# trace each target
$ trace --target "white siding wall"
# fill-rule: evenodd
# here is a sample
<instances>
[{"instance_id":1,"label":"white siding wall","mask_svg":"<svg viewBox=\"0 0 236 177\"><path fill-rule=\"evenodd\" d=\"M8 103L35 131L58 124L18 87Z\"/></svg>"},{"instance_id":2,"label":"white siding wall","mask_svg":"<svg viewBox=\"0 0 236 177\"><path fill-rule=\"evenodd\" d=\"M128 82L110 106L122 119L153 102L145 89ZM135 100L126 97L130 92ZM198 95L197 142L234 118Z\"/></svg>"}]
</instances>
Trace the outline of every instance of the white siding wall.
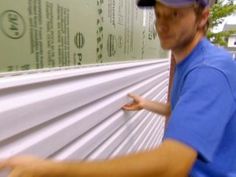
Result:
<instances>
[{"instance_id":1,"label":"white siding wall","mask_svg":"<svg viewBox=\"0 0 236 177\"><path fill-rule=\"evenodd\" d=\"M147 98L163 101L166 101L167 96L169 69L169 60L153 60L151 61L139 62L97 66L75 69L71 69L27 74L22 74L18 76L1 76L0 81L0 157L2 159L21 154L34 154L39 156L62 160L66 159L71 160L81 159L86 160L102 159L117 156L123 154L154 148L160 144L162 138L164 127L164 119L158 115L144 111L132 112L125 112L120 108L129 101L126 95L130 92L140 94Z\"/></svg>"}]
</instances>

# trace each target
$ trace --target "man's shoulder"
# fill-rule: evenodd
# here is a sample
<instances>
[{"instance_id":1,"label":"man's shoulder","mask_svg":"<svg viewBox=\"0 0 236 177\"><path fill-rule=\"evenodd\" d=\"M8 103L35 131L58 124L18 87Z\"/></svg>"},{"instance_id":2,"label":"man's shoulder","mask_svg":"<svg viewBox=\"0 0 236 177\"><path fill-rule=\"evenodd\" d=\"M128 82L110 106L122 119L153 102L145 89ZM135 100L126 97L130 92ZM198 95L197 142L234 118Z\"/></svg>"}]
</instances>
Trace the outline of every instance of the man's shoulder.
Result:
<instances>
[{"instance_id":1,"label":"man's shoulder","mask_svg":"<svg viewBox=\"0 0 236 177\"><path fill-rule=\"evenodd\" d=\"M203 67L217 70L223 74L226 79L231 89L235 99L236 101L236 62L233 58L231 54L230 54L226 51L224 49L213 46L204 52L203 59L202 63L196 67Z\"/></svg>"},{"instance_id":2,"label":"man's shoulder","mask_svg":"<svg viewBox=\"0 0 236 177\"><path fill-rule=\"evenodd\" d=\"M226 73L230 71L232 72L236 72L236 62L233 58L232 53L231 55L228 51L221 47L216 46L210 43L209 41L205 40L205 42L202 48L202 53L200 56L202 57L201 62L197 65L199 66L212 67L221 71L224 73L226 72ZM236 78L236 75L235 76Z\"/></svg>"},{"instance_id":3,"label":"man's shoulder","mask_svg":"<svg viewBox=\"0 0 236 177\"><path fill-rule=\"evenodd\" d=\"M193 54L186 60L184 65L187 67L182 67L186 74L190 71L196 68L204 66L209 68L212 67L216 69L221 70L224 72L226 70L233 69L235 72L236 68L236 62L234 59L233 61L233 56L227 51L224 48L216 46L211 43L205 38L198 44L198 45L194 50Z\"/></svg>"}]
</instances>

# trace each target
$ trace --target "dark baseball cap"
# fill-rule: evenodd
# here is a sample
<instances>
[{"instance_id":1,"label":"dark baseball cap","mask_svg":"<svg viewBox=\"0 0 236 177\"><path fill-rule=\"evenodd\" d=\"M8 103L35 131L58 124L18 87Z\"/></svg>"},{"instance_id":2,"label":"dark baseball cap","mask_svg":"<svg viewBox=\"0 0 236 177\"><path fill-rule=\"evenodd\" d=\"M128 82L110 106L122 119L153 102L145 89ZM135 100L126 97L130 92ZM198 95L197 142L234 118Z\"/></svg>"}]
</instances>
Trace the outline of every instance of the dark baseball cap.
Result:
<instances>
[{"instance_id":1,"label":"dark baseball cap","mask_svg":"<svg viewBox=\"0 0 236 177\"><path fill-rule=\"evenodd\" d=\"M143 8L150 8L154 6L155 6L156 2L159 2L168 6L176 8L187 6L193 4L195 2L199 3L201 6L205 7L209 5L209 0L138 0L137 3L138 7Z\"/></svg>"}]
</instances>

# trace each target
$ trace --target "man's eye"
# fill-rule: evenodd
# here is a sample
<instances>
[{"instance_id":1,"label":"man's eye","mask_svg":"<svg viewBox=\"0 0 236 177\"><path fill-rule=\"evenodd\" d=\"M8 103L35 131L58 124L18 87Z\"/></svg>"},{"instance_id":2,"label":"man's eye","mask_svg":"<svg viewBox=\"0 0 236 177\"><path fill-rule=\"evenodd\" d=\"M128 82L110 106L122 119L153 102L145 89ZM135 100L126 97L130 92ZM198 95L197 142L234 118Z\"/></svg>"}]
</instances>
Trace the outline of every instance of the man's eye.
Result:
<instances>
[{"instance_id":1,"label":"man's eye","mask_svg":"<svg viewBox=\"0 0 236 177\"><path fill-rule=\"evenodd\" d=\"M172 17L177 18L181 15L180 14L178 11L174 11L172 14Z\"/></svg>"}]
</instances>

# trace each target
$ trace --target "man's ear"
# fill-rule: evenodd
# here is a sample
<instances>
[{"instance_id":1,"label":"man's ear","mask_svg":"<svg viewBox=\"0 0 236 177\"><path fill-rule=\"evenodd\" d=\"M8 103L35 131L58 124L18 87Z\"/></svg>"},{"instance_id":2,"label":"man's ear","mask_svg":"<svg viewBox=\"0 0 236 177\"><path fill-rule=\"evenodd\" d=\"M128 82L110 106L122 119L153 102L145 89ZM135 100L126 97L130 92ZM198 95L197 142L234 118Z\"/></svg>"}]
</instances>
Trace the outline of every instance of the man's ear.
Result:
<instances>
[{"instance_id":1,"label":"man's ear","mask_svg":"<svg viewBox=\"0 0 236 177\"><path fill-rule=\"evenodd\" d=\"M198 27L199 29L203 29L205 26L205 24L206 26L209 19L210 11L208 7L204 9L201 15L201 18L199 18L199 22Z\"/></svg>"}]
</instances>

